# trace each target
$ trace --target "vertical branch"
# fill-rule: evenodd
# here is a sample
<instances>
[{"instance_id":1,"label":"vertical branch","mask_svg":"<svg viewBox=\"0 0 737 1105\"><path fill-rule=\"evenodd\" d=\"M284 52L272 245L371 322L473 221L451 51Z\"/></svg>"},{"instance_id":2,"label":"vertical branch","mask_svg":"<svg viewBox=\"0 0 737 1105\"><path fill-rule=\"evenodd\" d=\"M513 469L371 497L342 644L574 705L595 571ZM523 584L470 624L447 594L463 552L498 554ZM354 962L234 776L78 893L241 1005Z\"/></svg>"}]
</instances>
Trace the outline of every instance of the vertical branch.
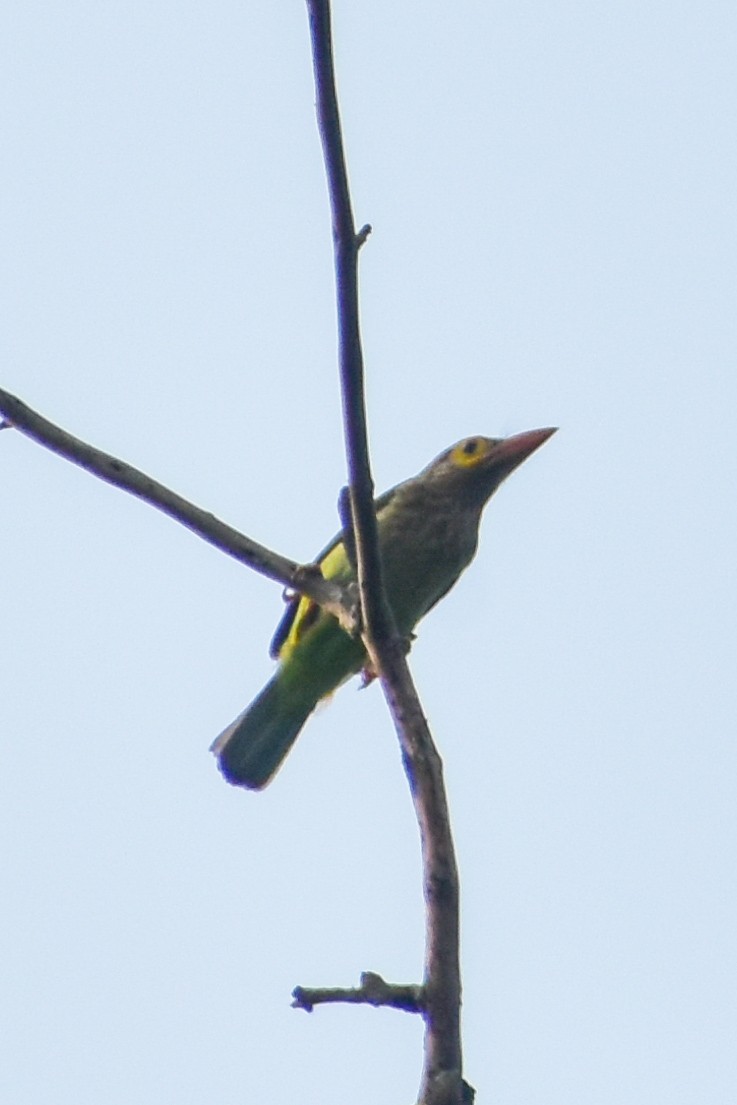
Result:
<instances>
[{"instance_id":1,"label":"vertical branch","mask_svg":"<svg viewBox=\"0 0 737 1105\"><path fill-rule=\"evenodd\" d=\"M368 227L356 234L348 183L334 74L329 0L307 0L317 98L317 112L330 198L335 256L340 368L351 505L365 645L382 685L398 734L420 832L426 912L426 939L422 1005L425 1022L425 1059L419 1098L421 1105L461 1105L464 1090L461 1075L459 933L459 891L457 870L440 759L431 736L404 657L404 645L397 637L384 592L368 449L359 322L357 265L358 251L368 232Z\"/></svg>"},{"instance_id":2,"label":"vertical branch","mask_svg":"<svg viewBox=\"0 0 737 1105\"><path fill-rule=\"evenodd\" d=\"M392 620L385 601L375 515L373 507L374 487L370 466L364 393L364 375L358 304L358 252L370 229L365 227L358 235L355 228L342 137L334 71L329 0L308 0L308 6L317 102L317 115L329 190L335 261L340 376L351 510L355 530L363 536L357 547L358 584L364 624L373 640L388 640L393 632Z\"/></svg>"}]
</instances>

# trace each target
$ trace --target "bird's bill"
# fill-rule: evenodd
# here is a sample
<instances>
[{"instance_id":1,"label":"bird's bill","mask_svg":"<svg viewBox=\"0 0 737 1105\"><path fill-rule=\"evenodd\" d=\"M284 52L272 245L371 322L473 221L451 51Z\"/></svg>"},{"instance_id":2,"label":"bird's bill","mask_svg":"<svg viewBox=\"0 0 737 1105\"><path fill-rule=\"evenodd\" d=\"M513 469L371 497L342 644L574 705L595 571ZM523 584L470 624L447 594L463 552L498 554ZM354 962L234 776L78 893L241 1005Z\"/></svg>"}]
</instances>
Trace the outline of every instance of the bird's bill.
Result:
<instances>
[{"instance_id":1,"label":"bird's bill","mask_svg":"<svg viewBox=\"0 0 737 1105\"><path fill-rule=\"evenodd\" d=\"M503 466L507 474L511 472L525 460L554 434L558 428L544 428L524 432L509 437L499 442L489 458L496 465Z\"/></svg>"}]
</instances>

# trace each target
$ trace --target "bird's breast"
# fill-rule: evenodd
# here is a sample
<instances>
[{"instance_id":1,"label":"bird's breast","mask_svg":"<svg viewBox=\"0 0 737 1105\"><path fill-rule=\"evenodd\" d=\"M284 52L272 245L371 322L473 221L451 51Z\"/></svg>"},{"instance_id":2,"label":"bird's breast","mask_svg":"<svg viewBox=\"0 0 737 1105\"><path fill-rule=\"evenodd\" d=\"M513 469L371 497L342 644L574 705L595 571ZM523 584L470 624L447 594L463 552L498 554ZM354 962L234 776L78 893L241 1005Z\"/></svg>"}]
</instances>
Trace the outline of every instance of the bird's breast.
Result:
<instances>
[{"instance_id":1,"label":"bird's breast","mask_svg":"<svg viewBox=\"0 0 737 1105\"><path fill-rule=\"evenodd\" d=\"M386 591L399 631L408 634L435 602L446 593L473 558L477 545L478 519L467 511L454 508L452 504L425 501L400 504L378 520Z\"/></svg>"}]
</instances>

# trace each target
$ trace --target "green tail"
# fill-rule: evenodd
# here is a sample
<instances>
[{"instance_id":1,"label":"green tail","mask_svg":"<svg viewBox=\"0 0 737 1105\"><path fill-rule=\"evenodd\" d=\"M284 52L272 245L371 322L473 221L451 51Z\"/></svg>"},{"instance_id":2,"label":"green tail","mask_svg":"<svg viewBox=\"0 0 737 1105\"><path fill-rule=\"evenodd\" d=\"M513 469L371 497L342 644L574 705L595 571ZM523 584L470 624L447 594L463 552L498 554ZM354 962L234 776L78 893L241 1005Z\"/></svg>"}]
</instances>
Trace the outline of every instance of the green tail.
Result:
<instances>
[{"instance_id":1,"label":"green tail","mask_svg":"<svg viewBox=\"0 0 737 1105\"><path fill-rule=\"evenodd\" d=\"M348 636L331 616L320 615L291 652L281 649L282 660L275 674L254 701L214 742L212 750L218 758L220 770L230 783L260 790L267 784L280 766L317 703L331 693L362 666L365 654L360 640Z\"/></svg>"},{"instance_id":2,"label":"green tail","mask_svg":"<svg viewBox=\"0 0 737 1105\"><path fill-rule=\"evenodd\" d=\"M220 770L230 783L253 789L261 789L267 784L280 766L317 703L317 699L296 695L293 688L284 685L283 671L278 671L254 701L213 743L211 751L217 756Z\"/></svg>"}]
</instances>

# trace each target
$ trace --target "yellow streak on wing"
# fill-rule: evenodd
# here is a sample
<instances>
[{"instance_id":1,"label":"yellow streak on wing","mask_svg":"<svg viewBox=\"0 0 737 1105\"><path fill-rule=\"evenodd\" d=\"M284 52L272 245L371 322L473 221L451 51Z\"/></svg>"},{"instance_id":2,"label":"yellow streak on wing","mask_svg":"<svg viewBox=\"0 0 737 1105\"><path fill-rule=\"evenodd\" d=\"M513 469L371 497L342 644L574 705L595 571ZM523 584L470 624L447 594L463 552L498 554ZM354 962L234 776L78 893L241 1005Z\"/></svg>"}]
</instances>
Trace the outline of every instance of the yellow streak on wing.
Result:
<instances>
[{"instance_id":1,"label":"yellow streak on wing","mask_svg":"<svg viewBox=\"0 0 737 1105\"><path fill-rule=\"evenodd\" d=\"M279 658L282 663L289 659L299 644L306 631L317 622L322 613L319 607L308 597L304 596L300 599L296 613L289 632L279 652ZM350 565L342 542L338 542L335 546L330 549L320 562L323 578L330 579L341 577L348 577L351 573Z\"/></svg>"}]
</instances>

